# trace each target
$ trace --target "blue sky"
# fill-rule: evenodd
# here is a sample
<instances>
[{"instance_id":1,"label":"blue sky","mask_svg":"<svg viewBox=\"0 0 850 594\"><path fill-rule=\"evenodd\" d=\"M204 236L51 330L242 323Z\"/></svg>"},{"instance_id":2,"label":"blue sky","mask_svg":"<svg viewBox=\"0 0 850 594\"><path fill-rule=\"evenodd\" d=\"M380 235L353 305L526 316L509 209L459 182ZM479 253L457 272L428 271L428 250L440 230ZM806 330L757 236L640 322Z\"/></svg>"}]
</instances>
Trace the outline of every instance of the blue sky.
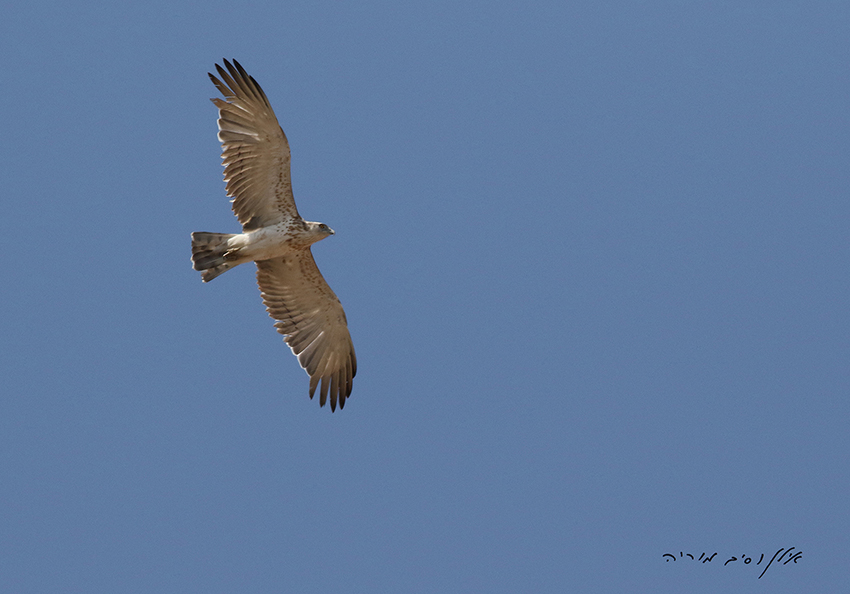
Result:
<instances>
[{"instance_id":1,"label":"blue sky","mask_svg":"<svg viewBox=\"0 0 850 594\"><path fill-rule=\"evenodd\" d=\"M0 592L838 592L850 587L848 288L850 6L842 2L429 2L212 2L201 3L21 3L5 10L0 29L3 57L3 278L0 289ZM352 398L335 414L307 398L308 379L264 312L250 265L203 285L189 260L190 231L238 231L224 191L208 72L224 57L238 59L264 88L291 143L293 184L301 215L330 224L337 234L313 248L317 263L345 306L360 365ZM803 557L758 576L774 552L792 547ZM663 554L718 554L709 564Z\"/></svg>"}]
</instances>

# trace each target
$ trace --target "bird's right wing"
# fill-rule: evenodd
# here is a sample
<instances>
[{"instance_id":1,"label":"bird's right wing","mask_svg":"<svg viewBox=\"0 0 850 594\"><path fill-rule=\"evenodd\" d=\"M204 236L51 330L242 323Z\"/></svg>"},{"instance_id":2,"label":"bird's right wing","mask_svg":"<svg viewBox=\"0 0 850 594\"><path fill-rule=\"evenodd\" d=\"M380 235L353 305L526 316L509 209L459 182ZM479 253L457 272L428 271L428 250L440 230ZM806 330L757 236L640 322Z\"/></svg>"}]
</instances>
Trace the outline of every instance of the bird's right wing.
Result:
<instances>
[{"instance_id":1,"label":"bird's right wing","mask_svg":"<svg viewBox=\"0 0 850 594\"><path fill-rule=\"evenodd\" d=\"M227 195L233 198L233 210L246 232L298 217L291 186L289 145L266 96L257 82L249 76L238 62L223 60L227 70L216 64L217 71L222 80L209 73L210 78L225 99L211 99L219 110L218 137L222 145L222 157Z\"/></svg>"}]
</instances>

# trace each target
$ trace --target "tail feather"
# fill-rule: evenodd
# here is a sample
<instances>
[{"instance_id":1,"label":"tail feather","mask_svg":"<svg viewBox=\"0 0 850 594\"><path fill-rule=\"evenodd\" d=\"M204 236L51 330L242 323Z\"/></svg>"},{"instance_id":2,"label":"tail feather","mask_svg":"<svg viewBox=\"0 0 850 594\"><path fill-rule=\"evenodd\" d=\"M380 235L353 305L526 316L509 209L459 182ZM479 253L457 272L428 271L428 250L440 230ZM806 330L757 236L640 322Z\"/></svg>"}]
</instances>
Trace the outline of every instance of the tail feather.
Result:
<instances>
[{"instance_id":1,"label":"tail feather","mask_svg":"<svg viewBox=\"0 0 850 594\"><path fill-rule=\"evenodd\" d=\"M202 272L202 281L208 282L234 266L239 262L228 260L225 257L228 250L228 241L234 234L195 232L192 235L192 254L193 268Z\"/></svg>"}]
</instances>

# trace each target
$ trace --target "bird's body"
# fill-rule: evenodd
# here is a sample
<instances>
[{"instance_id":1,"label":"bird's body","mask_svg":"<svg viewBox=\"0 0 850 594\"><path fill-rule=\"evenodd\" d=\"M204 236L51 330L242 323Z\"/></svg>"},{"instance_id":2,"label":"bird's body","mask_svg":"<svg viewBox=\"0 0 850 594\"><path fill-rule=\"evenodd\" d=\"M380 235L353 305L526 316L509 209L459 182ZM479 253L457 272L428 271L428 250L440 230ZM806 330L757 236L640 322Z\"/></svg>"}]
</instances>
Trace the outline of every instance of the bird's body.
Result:
<instances>
[{"instance_id":1,"label":"bird's body","mask_svg":"<svg viewBox=\"0 0 850 594\"><path fill-rule=\"evenodd\" d=\"M257 263L257 277L263 300L278 329L310 377L310 398L319 386L321 407L330 395L331 409L342 408L351 391L356 368L356 358L342 307L316 266L309 246L335 233L327 225L302 219L297 210L292 193L288 142L263 91L238 63L225 61L226 70L216 65L223 82L210 73L210 78L226 99L211 99L219 109L219 139L222 144L228 195L233 198L233 210L243 227L242 234L197 232L192 234L192 258L194 268L202 272L202 279L207 282L237 265L253 261Z\"/></svg>"}]
</instances>

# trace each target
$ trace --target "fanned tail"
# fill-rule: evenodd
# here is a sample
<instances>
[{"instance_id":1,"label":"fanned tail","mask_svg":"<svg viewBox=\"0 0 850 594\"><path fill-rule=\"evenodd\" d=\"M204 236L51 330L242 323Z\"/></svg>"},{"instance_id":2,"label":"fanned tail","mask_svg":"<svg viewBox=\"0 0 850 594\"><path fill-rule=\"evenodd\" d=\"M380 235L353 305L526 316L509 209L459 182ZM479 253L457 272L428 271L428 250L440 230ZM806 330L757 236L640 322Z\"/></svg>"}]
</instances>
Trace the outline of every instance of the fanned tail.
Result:
<instances>
[{"instance_id":1,"label":"fanned tail","mask_svg":"<svg viewBox=\"0 0 850 594\"><path fill-rule=\"evenodd\" d=\"M229 261L225 258L228 248L228 241L234 234L198 232L192 233L192 254L193 268L202 272L202 281L208 282L236 265L239 262Z\"/></svg>"}]
</instances>

